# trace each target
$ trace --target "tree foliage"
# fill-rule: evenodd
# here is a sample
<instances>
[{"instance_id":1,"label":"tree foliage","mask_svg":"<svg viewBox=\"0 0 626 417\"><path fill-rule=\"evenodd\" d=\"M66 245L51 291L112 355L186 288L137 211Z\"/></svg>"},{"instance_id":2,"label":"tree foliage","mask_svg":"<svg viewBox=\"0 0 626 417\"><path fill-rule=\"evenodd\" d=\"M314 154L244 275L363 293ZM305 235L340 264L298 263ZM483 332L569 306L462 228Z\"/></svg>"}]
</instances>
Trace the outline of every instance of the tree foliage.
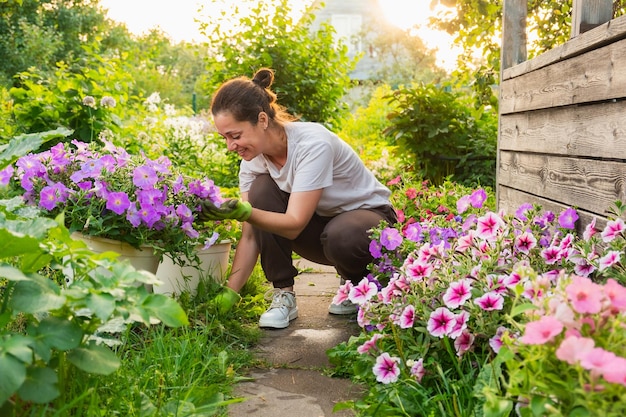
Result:
<instances>
[{"instance_id":1,"label":"tree foliage","mask_svg":"<svg viewBox=\"0 0 626 417\"><path fill-rule=\"evenodd\" d=\"M288 0L273 0L265 2L246 0L237 4L232 12L224 13L210 23L202 23L201 29L208 39L209 56L207 60L207 73L204 85L206 94L210 96L221 83L228 79L244 75L251 77L260 67L270 67L276 71L273 89L277 94L279 102L293 114L299 116L302 120L321 122L332 126L338 126L348 107L342 100L350 85L348 74L355 65L347 56L347 48L340 43L336 43L332 27L323 23L318 31L311 31L314 16L310 8L299 21L294 21L291 8ZM234 15L244 16L237 21L228 18ZM251 7L249 14L243 13L246 4Z\"/></svg>"},{"instance_id":2,"label":"tree foliage","mask_svg":"<svg viewBox=\"0 0 626 417\"><path fill-rule=\"evenodd\" d=\"M468 97L430 84L420 84L394 91L390 97L390 103L396 109L389 114L390 126L384 131L390 142L396 145L405 166L418 176L429 180L435 184L442 184L445 179L449 177L454 181L467 185L478 184L492 186L495 180L495 162L497 135L497 115L480 107L476 109L468 103Z\"/></svg>"},{"instance_id":3,"label":"tree foliage","mask_svg":"<svg viewBox=\"0 0 626 417\"><path fill-rule=\"evenodd\" d=\"M495 104L495 98L490 87L498 82L500 67L500 53L502 25L503 0L430 0L433 6L438 4L448 7L448 12L442 13L432 19L432 23L437 27L455 36L455 42L461 46L464 52L460 57L458 63L458 73L465 82L469 80L477 94L480 103L484 104L488 103ZM570 37L570 31L573 0L528 0L527 33L531 34L531 41L527 48L529 59L566 42ZM614 16L626 15L626 0L615 0L614 5Z\"/></svg>"}]
</instances>

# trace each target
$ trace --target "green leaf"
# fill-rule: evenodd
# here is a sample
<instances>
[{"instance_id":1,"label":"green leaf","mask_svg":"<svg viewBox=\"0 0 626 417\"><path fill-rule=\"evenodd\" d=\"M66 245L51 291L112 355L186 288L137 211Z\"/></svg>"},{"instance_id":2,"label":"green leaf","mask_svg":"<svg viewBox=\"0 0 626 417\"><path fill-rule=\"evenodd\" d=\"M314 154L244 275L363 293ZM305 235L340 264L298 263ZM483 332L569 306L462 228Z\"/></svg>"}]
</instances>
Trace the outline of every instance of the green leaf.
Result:
<instances>
[{"instance_id":1,"label":"green leaf","mask_svg":"<svg viewBox=\"0 0 626 417\"><path fill-rule=\"evenodd\" d=\"M67 350L72 349L78 346L82 340L83 332L80 326L75 322L60 318L51 316L49 316L42 320L37 329L37 335L43 339L44 343L50 347L62 350Z\"/></svg>"},{"instance_id":2,"label":"green leaf","mask_svg":"<svg viewBox=\"0 0 626 417\"><path fill-rule=\"evenodd\" d=\"M116 371L120 365L120 360L107 346L91 344L87 346L74 349L67 354L67 359L74 365L85 372L103 375L108 375Z\"/></svg>"},{"instance_id":3,"label":"green leaf","mask_svg":"<svg viewBox=\"0 0 626 417\"><path fill-rule=\"evenodd\" d=\"M0 352L5 352L13 356L27 364L31 364L33 353L31 347L33 340L29 337L24 336L17 334L12 334L10 335L6 335L4 339L0 341Z\"/></svg>"},{"instance_id":4,"label":"green leaf","mask_svg":"<svg viewBox=\"0 0 626 417\"><path fill-rule=\"evenodd\" d=\"M12 232L3 227L0 230L0 253L2 254L2 258L7 258L33 252L40 252L39 240L33 237L21 235Z\"/></svg>"},{"instance_id":5,"label":"green leaf","mask_svg":"<svg viewBox=\"0 0 626 417\"><path fill-rule=\"evenodd\" d=\"M31 279L20 270L8 264L0 264L0 278L4 278L13 281L27 281Z\"/></svg>"},{"instance_id":6,"label":"green leaf","mask_svg":"<svg viewBox=\"0 0 626 417\"><path fill-rule=\"evenodd\" d=\"M526 303L514 307L511 311L510 315L512 318L524 312L530 310L538 308L534 305L530 303Z\"/></svg>"},{"instance_id":7,"label":"green leaf","mask_svg":"<svg viewBox=\"0 0 626 417\"><path fill-rule=\"evenodd\" d=\"M19 281L15 286L14 291L10 300L10 306L15 310L27 313L32 313L45 312L57 309L63 306L65 302L65 297L59 295L59 288L55 283L47 279L37 275L32 275L29 281Z\"/></svg>"},{"instance_id":8,"label":"green leaf","mask_svg":"<svg viewBox=\"0 0 626 417\"><path fill-rule=\"evenodd\" d=\"M22 400L31 401L35 403L42 404L52 401L59 396L59 391L57 387L57 376L54 370L47 368L43 368L29 367L26 380L20 388L18 392Z\"/></svg>"},{"instance_id":9,"label":"green leaf","mask_svg":"<svg viewBox=\"0 0 626 417\"><path fill-rule=\"evenodd\" d=\"M186 314L180 305L173 299L167 296L160 294L150 294L141 305L153 316L159 319L166 325L172 327L178 327L190 324Z\"/></svg>"},{"instance_id":10,"label":"green leaf","mask_svg":"<svg viewBox=\"0 0 626 417\"><path fill-rule=\"evenodd\" d=\"M0 153L0 169L4 168L12 163L20 157L25 155L32 151L36 150L45 142L57 138L63 138L69 136L73 131L66 128L57 128L59 129L43 132L20 135L13 138L6 147L3 147Z\"/></svg>"},{"instance_id":11,"label":"green leaf","mask_svg":"<svg viewBox=\"0 0 626 417\"><path fill-rule=\"evenodd\" d=\"M3 375L0 378L0 404L2 404L16 392L26 379L26 366L16 358L3 352L0 352L0 375Z\"/></svg>"},{"instance_id":12,"label":"green leaf","mask_svg":"<svg viewBox=\"0 0 626 417\"><path fill-rule=\"evenodd\" d=\"M103 321L106 321L114 311L116 306L115 298L111 294L105 293L97 294L99 293L90 293L86 301L87 307L93 311L96 315L99 318Z\"/></svg>"}]
</instances>

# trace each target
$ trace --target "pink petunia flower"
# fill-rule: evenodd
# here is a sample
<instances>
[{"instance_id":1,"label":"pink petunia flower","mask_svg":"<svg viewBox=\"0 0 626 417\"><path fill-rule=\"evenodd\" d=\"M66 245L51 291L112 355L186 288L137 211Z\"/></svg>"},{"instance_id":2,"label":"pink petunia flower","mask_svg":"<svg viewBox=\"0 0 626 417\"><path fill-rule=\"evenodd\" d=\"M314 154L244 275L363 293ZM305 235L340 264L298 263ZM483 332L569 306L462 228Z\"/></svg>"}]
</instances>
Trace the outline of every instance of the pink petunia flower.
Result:
<instances>
[{"instance_id":1,"label":"pink petunia flower","mask_svg":"<svg viewBox=\"0 0 626 417\"><path fill-rule=\"evenodd\" d=\"M618 217L618 219L607 222L605 229L601 233L602 241L606 243L613 241L617 237L624 233L626 229L626 225L622 219Z\"/></svg>"},{"instance_id":2,"label":"pink petunia flower","mask_svg":"<svg viewBox=\"0 0 626 417\"><path fill-rule=\"evenodd\" d=\"M502 218L493 212L490 212L477 219L476 229L478 236L482 238L487 240L491 240L495 238L500 230L505 226L504 222Z\"/></svg>"},{"instance_id":3,"label":"pink petunia flower","mask_svg":"<svg viewBox=\"0 0 626 417\"><path fill-rule=\"evenodd\" d=\"M400 361L398 357L391 357L388 352L384 352L376 358L376 362L373 368L373 372L376 377L376 381L386 384L393 383L397 381L400 374L400 371L398 363Z\"/></svg>"},{"instance_id":4,"label":"pink petunia flower","mask_svg":"<svg viewBox=\"0 0 626 417\"><path fill-rule=\"evenodd\" d=\"M620 284L615 280L611 278L607 280L607 281L603 288L603 292L610 302L612 307L616 308L620 311L626 311L626 288Z\"/></svg>"},{"instance_id":5,"label":"pink petunia flower","mask_svg":"<svg viewBox=\"0 0 626 417\"><path fill-rule=\"evenodd\" d=\"M415 318L415 308L413 305L409 305L404 308L404 309L401 314L399 319L400 327L404 329L405 329L413 327L414 322Z\"/></svg>"},{"instance_id":6,"label":"pink petunia flower","mask_svg":"<svg viewBox=\"0 0 626 417\"><path fill-rule=\"evenodd\" d=\"M352 303L361 305L369 301L372 297L378 293L378 288L375 283L371 282L366 278L363 278L358 285L354 286L349 290L348 297Z\"/></svg>"},{"instance_id":7,"label":"pink petunia flower","mask_svg":"<svg viewBox=\"0 0 626 417\"><path fill-rule=\"evenodd\" d=\"M539 345L544 344L549 341L562 332L563 328L563 324L557 319L551 316L542 316L539 320L527 323L526 326L524 335L519 339L523 344Z\"/></svg>"},{"instance_id":8,"label":"pink petunia flower","mask_svg":"<svg viewBox=\"0 0 626 417\"><path fill-rule=\"evenodd\" d=\"M604 365L600 370L604 379L608 382L620 384L626 387L626 359L622 357L616 356L615 358Z\"/></svg>"},{"instance_id":9,"label":"pink petunia flower","mask_svg":"<svg viewBox=\"0 0 626 417\"><path fill-rule=\"evenodd\" d=\"M466 330L470 315L468 311L461 311L459 314L455 315L455 323L453 327L448 336L453 339L455 339L460 336L462 332Z\"/></svg>"},{"instance_id":10,"label":"pink petunia flower","mask_svg":"<svg viewBox=\"0 0 626 417\"><path fill-rule=\"evenodd\" d=\"M598 233L598 230L595 228L596 224L596 218L594 217L590 223L585 227L585 229L583 233L583 239L588 242L591 238L591 237Z\"/></svg>"},{"instance_id":11,"label":"pink petunia flower","mask_svg":"<svg viewBox=\"0 0 626 417\"><path fill-rule=\"evenodd\" d=\"M597 313L601 310L602 306L603 293L600 285L593 283L590 279L585 277L575 276L572 282L567 286L565 290L572 305L575 311L579 313L588 313L593 314Z\"/></svg>"},{"instance_id":12,"label":"pink petunia flower","mask_svg":"<svg viewBox=\"0 0 626 417\"><path fill-rule=\"evenodd\" d=\"M477 305L482 309L486 311L501 310L504 304L504 299L502 295L492 291L485 294L475 299L474 302Z\"/></svg>"},{"instance_id":13,"label":"pink petunia flower","mask_svg":"<svg viewBox=\"0 0 626 417\"><path fill-rule=\"evenodd\" d=\"M614 353L606 350L602 348L593 348L580 355L580 363L583 368L590 370L596 370L600 371L603 367L604 368L610 363L617 357Z\"/></svg>"},{"instance_id":14,"label":"pink petunia flower","mask_svg":"<svg viewBox=\"0 0 626 417\"><path fill-rule=\"evenodd\" d=\"M419 383L421 381L426 373L425 368L423 362L423 358L420 358L420 359L416 361L411 359L407 360L407 366L409 366L411 375L415 377Z\"/></svg>"},{"instance_id":15,"label":"pink petunia flower","mask_svg":"<svg viewBox=\"0 0 626 417\"><path fill-rule=\"evenodd\" d=\"M599 263L598 270L602 271L620 262L621 254L619 251L608 251L605 255L599 259Z\"/></svg>"},{"instance_id":16,"label":"pink petunia flower","mask_svg":"<svg viewBox=\"0 0 626 417\"><path fill-rule=\"evenodd\" d=\"M509 330L501 325L496 331L496 333L493 337L489 339L489 344L493 351L497 354L503 345L502 336Z\"/></svg>"},{"instance_id":17,"label":"pink petunia flower","mask_svg":"<svg viewBox=\"0 0 626 417\"><path fill-rule=\"evenodd\" d=\"M463 279L458 281L452 282L449 287L446 291L443 297L443 301L448 309L454 309L462 305L471 297L471 292L472 288L471 283L473 282L469 279Z\"/></svg>"},{"instance_id":18,"label":"pink petunia flower","mask_svg":"<svg viewBox=\"0 0 626 417\"><path fill-rule=\"evenodd\" d=\"M427 329L431 335L442 338L450 333L453 329L456 323L456 318L454 313L444 307L440 307L433 311L430 315L427 325Z\"/></svg>"},{"instance_id":19,"label":"pink petunia flower","mask_svg":"<svg viewBox=\"0 0 626 417\"><path fill-rule=\"evenodd\" d=\"M469 194L464 196L458 199L456 205L458 214L462 214L469 208L471 203Z\"/></svg>"},{"instance_id":20,"label":"pink petunia flower","mask_svg":"<svg viewBox=\"0 0 626 417\"><path fill-rule=\"evenodd\" d=\"M464 330L459 337L455 339L454 346L456 351L456 355L460 357L472 347L475 336L470 333Z\"/></svg>"},{"instance_id":21,"label":"pink petunia flower","mask_svg":"<svg viewBox=\"0 0 626 417\"><path fill-rule=\"evenodd\" d=\"M383 338L383 335L379 333L375 333L372 337L356 349L359 354L363 354L368 353L372 350L376 348L376 342L382 338Z\"/></svg>"},{"instance_id":22,"label":"pink petunia flower","mask_svg":"<svg viewBox=\"0 0 626 417\"><path fill-rule=\"evenodd\" d=\"M537 246L537 240L532 233L524 232L515 238L514 245L515 249L521 253L528 254L531 250Z\"/></svg>"},{"instance_id":23,"label":"pink petunia flower","mask_svg":"<svg viewBox=\"0 0 626 417\"><path fill-rule=\"evenodd\" d=\"M353 286L352 282L350 281L345 281L345 283L341 285L338 289L336 294L333 298L332 303L338 305L342 303L347 300L348 300L349 294Z\"/></svg>"},{"instance_id":24,"label":"pink petunia flower","mask_svg":"<svg viewBox=\"0 0 626 417\"><path fill-rule=\"evenodd\" d=\"M584 355L595 347L595 343L593 339L584 337L568 336L561 343L559 347L556 351L557 358L570 364L571 365L578 363Z\"/></svg>"}]
</instances>

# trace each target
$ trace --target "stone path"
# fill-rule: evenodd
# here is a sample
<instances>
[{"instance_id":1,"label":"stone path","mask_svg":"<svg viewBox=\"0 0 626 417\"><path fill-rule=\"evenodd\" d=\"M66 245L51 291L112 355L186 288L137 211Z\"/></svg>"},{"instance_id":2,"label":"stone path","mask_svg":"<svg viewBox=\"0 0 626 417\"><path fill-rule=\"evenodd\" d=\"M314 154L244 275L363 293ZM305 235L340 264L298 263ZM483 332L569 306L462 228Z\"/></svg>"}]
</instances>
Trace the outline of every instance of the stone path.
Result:
<instances>
[{"instance_id":1,"label":"stone path","mask_svg":"<svg viewBox=\"0 0 626 417\"><path fill-rule=\"evenodd\" d=\"M332 409L337 402L358 398L361 388L346 379L329 377L325 371L331 367L325 352L359 332L354 316L335 316L328 314L328 306L339 285L339 279L332 268L299 260L295 262L299 269L305 271L297 277L295 288L300 316L286 329L276 330L265 330L257 349L256 355L267 367L249 370L252 381L239 383L235 388L234 396L246 398L243 402L234 404L229 407L229 417L253 416L258 417L322 417L331 416L346 417L356 415L350 410L344 410L333 413Z\"/></svg>"}]
</instances>

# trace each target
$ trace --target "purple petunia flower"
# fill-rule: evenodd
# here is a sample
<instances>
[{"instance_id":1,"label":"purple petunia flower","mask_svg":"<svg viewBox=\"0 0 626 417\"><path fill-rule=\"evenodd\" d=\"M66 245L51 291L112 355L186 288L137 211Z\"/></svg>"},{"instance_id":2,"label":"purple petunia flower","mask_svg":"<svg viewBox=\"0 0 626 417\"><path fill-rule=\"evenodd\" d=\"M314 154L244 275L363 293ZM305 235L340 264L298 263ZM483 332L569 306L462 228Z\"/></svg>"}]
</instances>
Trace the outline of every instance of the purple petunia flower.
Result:
<instances>
[{"instance_id":1,"label":"purple petunia flower","mask_svg":"<svg viewBox=\"0 0 626 417\"><path fill-rule=\"evenodd\" d=\"M568 208L562 212L559 216L558 220L559 224L562 228L569 229L575 229L575 224L579 217L577 214L576 210L572 208Z\"/></svg>"},{"instance_id":2,"label":"purple petunia flower","mask_svg":"<svg viewBox=\"0 0 626 417\"><path fill-rule=\"evenodd\" d=\"M381 233L380 243L388 250L393 250L397 248L402 242L402 237L398 230L394 228L386 227Z\"/></svg>"},{"instance_id":3,"label":"purple petunia flower","mask_svg":"<svg viewBox=\"0 0 626 417\"><path fill-rule=\"evenodd\" d=\"M155 169L147 165L143 165L134 169L133 174L133 184L139 188L144 190L153 188L158 181L158 177Z\"/></svg>"}]
</instances>

